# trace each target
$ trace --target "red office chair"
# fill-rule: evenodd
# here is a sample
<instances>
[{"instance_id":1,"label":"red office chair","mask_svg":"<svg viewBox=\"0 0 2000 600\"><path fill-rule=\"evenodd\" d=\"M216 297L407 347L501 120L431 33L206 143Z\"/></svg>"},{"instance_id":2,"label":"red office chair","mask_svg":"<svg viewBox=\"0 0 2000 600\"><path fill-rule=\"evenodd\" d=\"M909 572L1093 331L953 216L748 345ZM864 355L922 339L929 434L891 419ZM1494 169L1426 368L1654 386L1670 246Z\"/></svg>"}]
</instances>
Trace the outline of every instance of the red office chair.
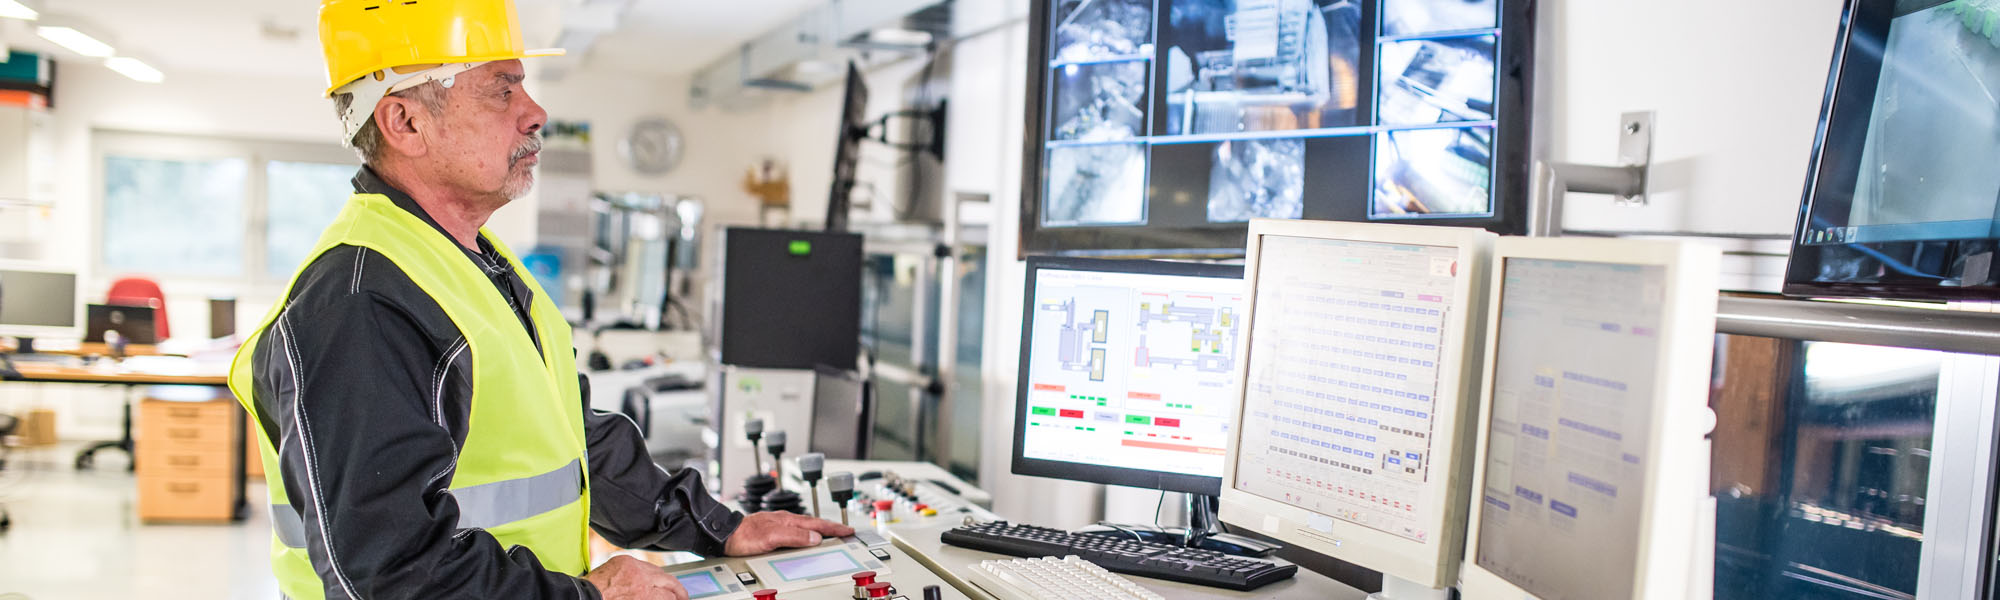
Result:
<instances>
[{"instance_id":1,"label":"red office chair","mask_svg":"<svg viewBox=\"0 0 2000 600\"><path fill-rule=\"evenodd\" d=\"M107 304L126 306L151 307L155 309L155 319L157 331L157 339L163 341L170 337L169 323L164 295L158 283L147 277L125 277L117 280L111 285L107 295Z\"/></svg>"}]
</instances>

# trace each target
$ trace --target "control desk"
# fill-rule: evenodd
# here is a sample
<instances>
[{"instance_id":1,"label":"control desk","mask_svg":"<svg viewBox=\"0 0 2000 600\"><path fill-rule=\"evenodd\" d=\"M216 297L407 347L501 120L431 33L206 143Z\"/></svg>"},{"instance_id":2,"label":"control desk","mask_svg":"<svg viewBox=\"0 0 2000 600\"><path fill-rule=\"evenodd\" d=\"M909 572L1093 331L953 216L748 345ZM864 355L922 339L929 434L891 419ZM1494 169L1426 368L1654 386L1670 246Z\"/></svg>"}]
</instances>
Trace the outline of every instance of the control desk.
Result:
<instances>
[{"instance_id":1,"label":"control desk","mask_svg":"<svg viewBox=\"0 0 2000 600\"><path fill-rule=\"evenodd\" d=\"M855 597L924 600L926 588L936 587L938 598L963 599L968 597L883 537L864 535L850 538L828 539L817 547L783 551L755 557L714 559L663 567L683 584L692 600L851 600Z\"/></svg>"}]
</instances>

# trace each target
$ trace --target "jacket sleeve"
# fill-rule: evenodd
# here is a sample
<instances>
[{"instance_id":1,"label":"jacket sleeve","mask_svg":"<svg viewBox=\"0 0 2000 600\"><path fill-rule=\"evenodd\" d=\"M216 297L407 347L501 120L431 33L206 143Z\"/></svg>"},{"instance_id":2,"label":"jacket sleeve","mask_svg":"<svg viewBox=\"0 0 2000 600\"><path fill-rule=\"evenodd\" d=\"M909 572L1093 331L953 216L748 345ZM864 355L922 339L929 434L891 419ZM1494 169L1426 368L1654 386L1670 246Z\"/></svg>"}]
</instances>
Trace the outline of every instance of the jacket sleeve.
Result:
<instances>
[{"instance_id":1,"label":"jacket sleeve","mask_svg":"<svg viewBox=\"0 0 2000 600\"><path fill-rule=\"evenodd\" d=\"M308 554L329 599L478 598L597 599L598 591L586 581L544 568L526 547L504 548L485 530L458 528L459 508L446 487L456 466L457 444L433 398L464 377L444 349L423 335L410 315L387 299L366 290L349 293L343 288L341 297L314 303L311 314L297 314L289 307L261 338L255 359L255 388L264 427L280 439L280 470L291 507L303 520Z\"/></svg>"},{"instance_id":2,"label":"jacket sleeve","mask_svg":"<svg viewBox=\"0 0 2000 600\"><path fill-rule=\"evenodd\" d=\"M725 542L741 522L743 515L728 508L709 494L698 471L684 468L670 474L651 459L638 426L624 414L591 410L586 405L585 416L590 471L592 527L609 542L624 548L663 551L685 551L708 557L722 556Z\"/></svg>"}]
</instances>

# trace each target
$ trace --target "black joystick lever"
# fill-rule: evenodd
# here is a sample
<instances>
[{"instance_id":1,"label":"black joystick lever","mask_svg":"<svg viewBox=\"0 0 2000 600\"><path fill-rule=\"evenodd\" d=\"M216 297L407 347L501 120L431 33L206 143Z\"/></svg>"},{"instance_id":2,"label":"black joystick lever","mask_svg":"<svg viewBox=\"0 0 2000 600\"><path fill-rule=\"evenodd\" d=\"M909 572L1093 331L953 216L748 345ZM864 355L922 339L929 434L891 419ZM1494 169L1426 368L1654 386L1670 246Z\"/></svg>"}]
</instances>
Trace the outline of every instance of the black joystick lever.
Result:
<instances>
[{"instance_id":1,"label":"black joystick lever","mask_svg":"<svg viewBox=\"0 0 2000 600\"><path fill-rule=\"evenodd\" d=\"M844 472L832 474L828 479L830 498L839 506L842 525L848 525L848 504L853 499L855 478L853 474Z\"/></svg>"},{"instance_id":2,"label":"black joystick lever","mask_svg":"<svg viewBox=\"0 0 2000 600\"><path fill-rule=\"evenodd\" d=\"M758 445L764 436L764 423L762 419L751 419L745 423L745 434L751 445L751 450L756 473L766 473L761 464L761 456L758 452Z\"/></svg>"},{"instance_id":3,"label":"black joystick lever","mask_svg":"<svg viewBox=\"0 0 2000 600\"><path fill-rule=\"evenodd\" d=\"M787 445L787 434L783 431L773 431L768 433L765 440L765 447L774 460L773 478L782 479L782 466L781 459Z\"/></svg>"},{"instance_id":4,"label":"black joystick lever","mask_svg":"<svg viewBox=\"0 0 2000 600\"><path fill-rule=\"evenodd\" d=\"M823 453L809 453L801 457L798 463L802 479L808 484L812 501L812 515L817 518L822 518L821 509L818 497L818 483L822 478L825 457Z\"/></svg>"}]
</instances>

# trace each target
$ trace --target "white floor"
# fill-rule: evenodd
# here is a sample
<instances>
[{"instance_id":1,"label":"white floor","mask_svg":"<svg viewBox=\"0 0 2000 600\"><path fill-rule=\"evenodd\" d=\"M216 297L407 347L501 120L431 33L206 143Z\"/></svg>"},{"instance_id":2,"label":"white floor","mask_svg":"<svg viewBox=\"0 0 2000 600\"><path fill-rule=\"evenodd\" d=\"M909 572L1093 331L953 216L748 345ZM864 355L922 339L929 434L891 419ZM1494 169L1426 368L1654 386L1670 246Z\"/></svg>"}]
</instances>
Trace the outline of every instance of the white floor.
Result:
<instances>
[{"instance_id":1,"label":"white floor","mask_svg":"<svg viewBox=\"0 0 2000 600\"><path fill-rule=\"evenodd\" d=\"M233 525L140 525L135 514L135 479L126 469L129 460L121 453L101 453L95 470L78 472L71 465L79 445L66 444L44 449L15 451L0 474L0 502L13 517L12 529L0 533L0 600L177 598L274 600L279 597L268 570L269 524L262 481L253 477L249 491L251 518Z\"/></svg>"}]
</instances>

